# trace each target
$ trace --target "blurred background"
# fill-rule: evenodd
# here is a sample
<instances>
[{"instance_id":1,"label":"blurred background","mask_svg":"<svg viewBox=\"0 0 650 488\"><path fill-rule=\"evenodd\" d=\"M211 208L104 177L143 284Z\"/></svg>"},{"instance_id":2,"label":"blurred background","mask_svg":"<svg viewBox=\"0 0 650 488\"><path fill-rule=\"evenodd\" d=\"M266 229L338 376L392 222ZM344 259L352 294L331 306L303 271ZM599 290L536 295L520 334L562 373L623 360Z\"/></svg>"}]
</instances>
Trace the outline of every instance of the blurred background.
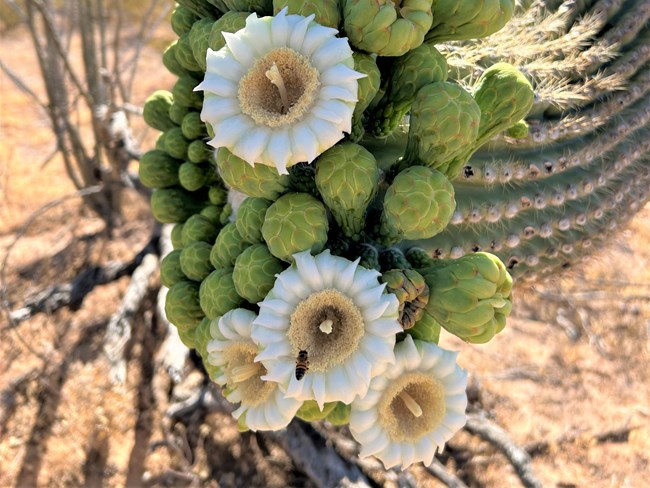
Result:
<instances>
[{"instance_id":1,"label":"blurred background","mask_svg":"<svg viewBox=\"0 0 650 488\"><path fill-rule=\"evenodd\" d=\"M626 226L617 230L606 245L567 271L516 287L514 312L505 331L486 345L467 345L444 334L441 346L461 351L458 361L471 372L470 407L475 416L501 428L508 442L490 442L480 425L457 433L433 467L414 466L404 473L384 472L377 461L356 461L356 447L345 429L324 425L291 427L287 433L272 435L238 432L229 409L157 311L159 284L157 265L166 234L150 215L147 191L137 182L137 156L152 147L158 133L146 127L141 115L144 101L155 89L171 89L175 79L161 64L161 52L175 38L168 21L174 2L3 0L0 4L0 270L3 309L0 338L0 486L328 486L316 468L301 457L295 439L308 434L322 461L371 486L533 486L536 478L543 486L644 487L650 462L650 208L641 208ZM519 466L502 451L505 445L528 455Z\"/></svg>"}]
</instances>

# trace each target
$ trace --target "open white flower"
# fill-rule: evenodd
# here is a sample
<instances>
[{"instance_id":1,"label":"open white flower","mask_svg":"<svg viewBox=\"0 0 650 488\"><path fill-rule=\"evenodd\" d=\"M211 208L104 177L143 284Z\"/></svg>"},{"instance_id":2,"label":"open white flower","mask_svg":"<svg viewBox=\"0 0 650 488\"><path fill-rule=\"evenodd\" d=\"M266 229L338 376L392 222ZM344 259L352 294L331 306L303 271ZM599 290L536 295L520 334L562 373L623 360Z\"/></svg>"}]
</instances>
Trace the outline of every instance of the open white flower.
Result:
<instances>
[{"instance_id":1,"label":"open white flower","mask_svg":"<svg viewBox=\"0 0 650 488\"><path fill-rule=\"evenodd\" d=\"M286 8L275 16L258 18L254 13L248 17L244 28L235 33L222 33L227 44L217 52L208 48L205 80L195 89L204 91L205 95L201 118L212 126L215 136L209 143L216 148L226 147L235 155L251 164L259 163L276 167L280 173L287 173L287 167L300 162L311 161L342 138L344 132L350 132L352 115L357 101L358 79L365 76L355 71L352 51L346 39L334 37L339 31L313 22L314 16L287 15Z\"/></svg>"},{"instance_id":2,"label":"open white flower","mask_svg":"<svg viewBox=\"0 0 650 488\"><path fill-rule=\"evenodd\" d=\"M361 457L373 455L381 460L387 468L400 465L405 468L419 460L430 465L438 448L442 448L446 442L465 424L467 400L466 392L467 374L456 363L457 353L444 350L432 343L417 341L409 336L395 347L396 363L381 376L373 379L366 397L352 402L349 426L353 436L361 445Z\"/></svg>"},{"instance_id":3,"label":"open white flower","mask_svg":"<svg viewBox=\"0 0 650 488\"><path fill-rule=\"evenodd\" d=\"M221 368L214 381L224 387L225 397L232 403L242 402L240 407L233 412L233 416L252 430L276 430L286 427L300 407L302 403L293 399L285 397L276 383L260 379L267 372L261 364L253 361L259 350L251 338L251 325L256 316L253 312L243 309L233 309L222 317L211 322L211 335L213 339L207 344L208 362Z\"/></svg>"},{"instance_id":4,"label":"open white flower","mask_svg":"<svg viewBox=\"0 0 650 488\"><path fill-rule=\"evenodd\" d=\"M361 267L358 260L353 262L341 257L331 256L327 250L313 258L307 250L293 255L295 261L292 266L278 275L273 288L260 304L260 312L253 324L252 336L262 350L255 360L262 363L268 372L264 378L281 383L288 396L302 401L313 399L323 408L324 402L341 401L349 404L357 395L364 396L373 377L383 372L394 359L393 350L397 333L403 330L397 321L399 303L395 295L384 293L385 284L378 283L379 272ZM310 369L299 381L295 376L296 359L300 351L307 351Z\"/></svg>"}]
</instances>

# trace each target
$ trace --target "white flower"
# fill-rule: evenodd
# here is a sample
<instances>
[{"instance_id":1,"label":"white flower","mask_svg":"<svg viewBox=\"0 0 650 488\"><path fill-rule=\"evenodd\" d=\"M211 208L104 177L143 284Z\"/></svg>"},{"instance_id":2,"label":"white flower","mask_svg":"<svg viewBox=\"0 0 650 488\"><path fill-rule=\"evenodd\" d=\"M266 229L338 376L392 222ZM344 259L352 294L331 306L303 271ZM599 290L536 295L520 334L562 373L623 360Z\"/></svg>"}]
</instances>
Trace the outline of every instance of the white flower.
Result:
<instances>
[{"instance_id":1,"label":"white flower","mask_svg":"<svg viewBox=\"0 0 650 488\"><path fill-rule=\"evenodd\" d=\"M352 114L357 101L358 79L366 75L354 71L352 52L347 39L334 37L339 31L313 22L314 16L287 15L286 8L275 16L258 18L254 13L248 17L244 28L235 33L222 33L227 44L219 51L207 50L205 80L195 89L204 91L205 95L201 118L212 126L215 136L209 143L216 148L226 147L234 154L252 165L258 163L276 167L281 174L287 174L287 167L300 162L311 161L342 138L344 132L350 132Z\"/></svg>"},{"instance_id":2,"label":"white flower","mask_svg":"<svg viewBox=\"0 0 650 488\"><path fill-rule=\"evenodd\" d=\"M456 364L456 353L444 350L432 343L417 341L409 336L395 347L396 363L381 376L373 379L367 396L352 403L349 426L353 436L361 445L361 456L375 455L388 468L401 464L404 469L418 460L430 465L438 448L442 447L465 423L467 373Z\"/></svg>"},{"instance_id":3,"label":"white flower","mask_svg":"<svg viewBox=\"0 0 650 488\"><path fill-rule=\"evenodd\" d=\"M314 257L305 251L294 255L294 265L278 275L273 288L260 304L260 312L253 324L252 336L262 350L255 361L261 361L268 372L265 378L280 383L288 396L302 401L313 399L323 408L324 403L335 401L349 403L357 396L366 395L371 378L381 373L394 359L393 350L397 333L403 330L397 321L399 303L394 294L384 294L385 285L378 282L379 272L358 266L359 259L353 262L343 258L331 256L328 250ZM310 368L300 381L295 376L296 359L300 351L307 351Z\"/></svg>"},{"instance_id":4,"label":"white flower","mask_svg":"<svg viewBox=\"0 0 650 488\"><path fill-rule=\"evenodd\" d=\"M253 312L243 309L235 309L228 312L222 317L212 321L210 333L213 338L207 345L209 363L220 368L214 380L224 388L225 397L232 403L242 402L240 406L232 415L252 430L276 430L286 427L300 407L301 402L285 397L276 383L260 379L266 372L261 364L253 361L259 350L251 338L251 325L256 316Z\"/></svg>"}]
</instances>

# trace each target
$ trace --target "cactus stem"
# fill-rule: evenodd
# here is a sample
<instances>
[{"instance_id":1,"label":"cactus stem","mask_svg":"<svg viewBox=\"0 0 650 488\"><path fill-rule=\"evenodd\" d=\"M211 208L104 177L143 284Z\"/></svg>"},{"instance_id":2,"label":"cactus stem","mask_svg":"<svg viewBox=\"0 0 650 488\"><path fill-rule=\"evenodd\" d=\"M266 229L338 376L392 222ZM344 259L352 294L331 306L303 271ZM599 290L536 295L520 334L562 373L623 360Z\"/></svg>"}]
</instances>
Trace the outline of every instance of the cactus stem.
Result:
<instances>
[{"instance_id":1,"label":"cactus stem","mask_svg":"<svg viewBox=\"0 0 650 488\"><path fill-rule=\"evenodd\" d=\"M412 396L404 389L398 396L403 402L411 413L417 418L421 417L423 413L422 409Z\"/></svg>"},{"instance_id":2,"label":"cactus stem","mask_svg":"<svg viewBox=\"0 0 650 488\"><path fill-rule=\"evenodd\" d=\"M290 107L287 92L284 81L275 61L270 68L265 73L265 74L272 84L276 86L279 92L282 101L282 105L285 113L288 112Z\"/></svg>"},{"instance_id":3,"label":"cactus stem","mask_svg":"<svg viewBox=\"0 0 650 488\"><path fill-rule=\"evenodd\" d=\"M255 376L259 376L261 373L261 369L262 365L259 363L244 364L246 365L237 366L232 369L231 377L232 381L236 383L240 383L245 381Z\"/></svg>"}]
</instances>

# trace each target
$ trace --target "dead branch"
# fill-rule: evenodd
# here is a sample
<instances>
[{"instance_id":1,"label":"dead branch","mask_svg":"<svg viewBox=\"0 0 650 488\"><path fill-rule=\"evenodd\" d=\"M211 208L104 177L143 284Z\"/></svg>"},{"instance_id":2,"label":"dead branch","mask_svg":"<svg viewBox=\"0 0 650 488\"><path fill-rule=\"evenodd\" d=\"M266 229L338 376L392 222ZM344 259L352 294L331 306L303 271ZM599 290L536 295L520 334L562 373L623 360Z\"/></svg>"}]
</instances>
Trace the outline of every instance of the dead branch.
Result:
<instances>
[{"instance_id":1,"label":"dead branch","mask_svg":"<svg viewBox=\"0 0 650 488\"><path fill-rule=\"evenodd\" d=\"M581 431L570 432L562 436L555 440L542 440L529 443L524 446L525 451L532 457L543 455L549 452L551 447L573 442L580 439L586 439L593 440L597 443L614 442L618 443L627 442L630 434L641 426L626 426L612 429L596 434L588 435Z\"/></svg>"},{"instance_id":2,"label":"dead branch","mask_svg":"<svg viewBox=\"0 0 650 488\"><path fill-rule=\"evenodd\" d=\"M110 364L110 380L114 383L123 384L126 379L126 359L124 355L126 345L131 337L133 318L141 307L144 299L150 287L150 278L158 269L158 256L153 252L144 256L139 266L134 270L120 307L118 311L113 314L108 324L103 349Z\"/></svg>"},{"instance_id":3,"label":"dead branch","mask_svg":"<svg viewBox=\"0 0 650 488\"><path fill-rule=\"evenodd\" d=\"M477 414L469 414L465 428L469 432L492 444L504 454L513 467L523 486L527 488L541 488L542 484L535 475L532 468L532 461L530 455L523 449L515 444L504 429L487 419L483 413Z\"/></svg>"},{"instance_id":4,"label":"dead branch","mask_svg":"<svg viewBox=\"0 0 650 488\"><path fill-rule=\"evenodd\" d=\"M0 398L2 409L0 412L0 438L2 438L5 432L8 421L15 412L18 406L18 396L26 396L27 390L30 383L38 378L40 372L36 367L26 373L21 375L10 382L0 393Z\"/></svg>"},{"instance_id":5,"label":"dead branch","mask_svg":"<svg viewBox=\"0 0 650 488\"><path fill-rule=\"evenodd\" d=\"M450 488L468 488L464 482L454 475L448 472L442 463L435 458L429 466L424 467L427 471L427 472L439 480L443 483Z\"/></svg>"}]
</instances>

